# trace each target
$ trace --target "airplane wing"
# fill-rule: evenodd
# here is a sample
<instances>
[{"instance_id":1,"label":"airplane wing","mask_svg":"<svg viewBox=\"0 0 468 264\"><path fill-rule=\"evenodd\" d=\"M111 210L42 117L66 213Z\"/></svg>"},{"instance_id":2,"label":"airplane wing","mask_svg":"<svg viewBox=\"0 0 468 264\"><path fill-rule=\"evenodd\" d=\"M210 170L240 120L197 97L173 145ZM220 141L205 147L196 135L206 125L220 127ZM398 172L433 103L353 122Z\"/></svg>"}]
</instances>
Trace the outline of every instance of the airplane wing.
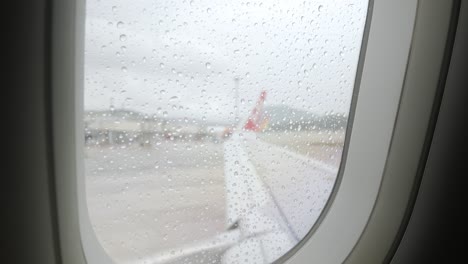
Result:
<instances>
[{"instance_id":1,"label":"airplane wing","mask_svg":"<svg viewBox=\"0 0 468 264\"><path fill-rule=\"evenodd\" d=\"M227 203L227 228L237 227L241 233L240 241L225 252L223 256L223 263L241 263L248 254L249 263L271 263L283 255L300 241L308 232L319 216L326 203L337 174L337 169L321 162L278 146L263 141L256 137L256 132L261 131L269 120L263 111L264 100L267 96L264 90L242 129L234 133L231 138L224 143L224 168Z\"/></svg>"},{"instance_id":2,"label":"airplane wing","mask_svg":"<svg viewBox=\"0 0 468 264\"><path fill-rule=\"evenodd\" d=\"M235 134L224 144L225 160L225 182L227 194L227 226L237 225L241 235L240 242L228 249L223 257L223 263L241 263L245 255L249 254L249 262L260 263L271 263L283 255L298 243L309 231L312 225L316 221L325 205L337 173L337 169L315 160L263 141L248 133Z\"/></svg>"}]
</instances>

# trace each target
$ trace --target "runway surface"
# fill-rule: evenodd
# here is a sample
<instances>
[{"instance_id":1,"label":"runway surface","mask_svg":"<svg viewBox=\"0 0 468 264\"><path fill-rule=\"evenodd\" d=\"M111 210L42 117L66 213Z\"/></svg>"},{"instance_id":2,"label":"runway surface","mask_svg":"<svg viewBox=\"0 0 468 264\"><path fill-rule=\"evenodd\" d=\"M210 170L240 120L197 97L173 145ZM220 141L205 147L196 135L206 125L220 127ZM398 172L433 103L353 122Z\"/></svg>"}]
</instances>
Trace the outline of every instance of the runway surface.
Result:
<instances>
[{"instance_id":1,"label":"runway surface","mask_svg":"<svg viewBox=\"0 0 468 264\"><path fill-rule=\"evenodd\" d=\"M225 251L232 243L220 242L217 246L199 253L187 253L182 251L201 245L208 244L213 245L213 238L225 234L228 224L227 213L228 209L226 192L234 190L235 186L226 187L225 176L225 155L222 143L162 141L150 147L130 146L86 146L85 151L86 186L88 207L91 222L99 240L108 254L118 263L138 263L150 259L161 263L173 256L183 255L190 256L194 263L219 263ZM293 233L300 238L306 234L321 211L333 186L341 155L341 144L309 144L297 141L289 145L283 142L273 142L269 138L255 140L243 146L261 181L266 185L289 222ZM182 258L171 258L173 263L184 262Z\"/></svg>"}]
</instances>

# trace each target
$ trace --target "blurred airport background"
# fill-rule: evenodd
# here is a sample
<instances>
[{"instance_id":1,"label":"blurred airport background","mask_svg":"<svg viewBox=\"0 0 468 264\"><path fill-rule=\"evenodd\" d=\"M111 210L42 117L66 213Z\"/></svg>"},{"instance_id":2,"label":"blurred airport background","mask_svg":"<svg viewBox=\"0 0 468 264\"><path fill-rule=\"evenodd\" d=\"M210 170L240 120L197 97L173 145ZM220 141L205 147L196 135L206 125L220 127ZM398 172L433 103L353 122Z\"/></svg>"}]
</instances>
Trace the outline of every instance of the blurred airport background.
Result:
<instances>
[{"instance_id":1,"label":"blurred airport background","mask_svg":"<svg viewBox=\"0 0 468 264\"><path fill-rule=\"evenodd\" d=\"M223 135L224 129L232 124L207 123L201 120L173 119L162 116L150 116L126 109L115 109L111 107L108 111L85 111L85 163L86 187L89 215L97 236L103 247L118 263L130 263L146 256L176 253L178 249L206 241L226 231L226 193L223 142L229 139ZM266 107L265 110L269 118L269 126L256 134L258 143L265 142L338 168L341 158L347 117L335 115L319 116L284 106ZM265 180L277 182L282 176L286 181L290 175L283 170L300 174L300 166L286 163L277 157L278 175L264 169ZM219 263L224 249L222 247L217 251L206 252L198 256L200 263ZM262 174L262 166L272 168L271 160L266 163L258 154L253 153L251 158Z\"/></svg>"}]
</instances>

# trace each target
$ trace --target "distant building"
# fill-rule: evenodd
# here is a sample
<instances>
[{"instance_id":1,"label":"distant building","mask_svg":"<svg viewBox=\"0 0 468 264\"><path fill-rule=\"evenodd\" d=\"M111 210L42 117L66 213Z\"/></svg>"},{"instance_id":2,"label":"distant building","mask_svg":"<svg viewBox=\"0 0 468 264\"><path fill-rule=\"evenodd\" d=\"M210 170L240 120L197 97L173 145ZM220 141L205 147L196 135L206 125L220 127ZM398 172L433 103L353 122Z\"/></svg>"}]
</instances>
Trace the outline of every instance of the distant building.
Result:
<instances>
[{"instance_id":1,"label":"distant building","mask_svg":"<svg viewBox=\"0 0 468 264\"><path fill-rule=\"evenodd\" d=\"M197 122L186 120L161 118L157 116L150 116L134 111L122 109L110 110L88 111L84 114L85 137L85 143L98 145L113 144L129 144L136 143L140 145L150 145L162 140L203 140L207 135L206 128Z\"/></svg>"}]
</instances>

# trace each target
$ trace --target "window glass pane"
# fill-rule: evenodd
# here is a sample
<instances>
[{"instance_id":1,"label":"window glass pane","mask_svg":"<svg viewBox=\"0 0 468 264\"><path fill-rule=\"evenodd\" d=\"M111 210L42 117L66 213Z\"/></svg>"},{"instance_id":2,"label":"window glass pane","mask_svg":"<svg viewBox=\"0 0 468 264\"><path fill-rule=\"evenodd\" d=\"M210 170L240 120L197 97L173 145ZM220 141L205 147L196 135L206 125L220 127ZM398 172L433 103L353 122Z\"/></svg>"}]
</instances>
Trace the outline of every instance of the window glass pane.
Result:
<instances>
[{"instance_id":1,"label":"window glass pane","mask_svg":"<svg viewBox=\"0 0 468 264\"><path fill-rule=\"evenodd\" d=\"M86 197L91 222L98 239L107 253L118 263L271 263L286 253L307 234L321 213L333 189L341 159L350 105L367 10L367 0L323 0L319 1L289 0L261 1L211 0L128 0L110 1L88 0L86 10L84 115Z\"/></svg>"}]
</instances>

